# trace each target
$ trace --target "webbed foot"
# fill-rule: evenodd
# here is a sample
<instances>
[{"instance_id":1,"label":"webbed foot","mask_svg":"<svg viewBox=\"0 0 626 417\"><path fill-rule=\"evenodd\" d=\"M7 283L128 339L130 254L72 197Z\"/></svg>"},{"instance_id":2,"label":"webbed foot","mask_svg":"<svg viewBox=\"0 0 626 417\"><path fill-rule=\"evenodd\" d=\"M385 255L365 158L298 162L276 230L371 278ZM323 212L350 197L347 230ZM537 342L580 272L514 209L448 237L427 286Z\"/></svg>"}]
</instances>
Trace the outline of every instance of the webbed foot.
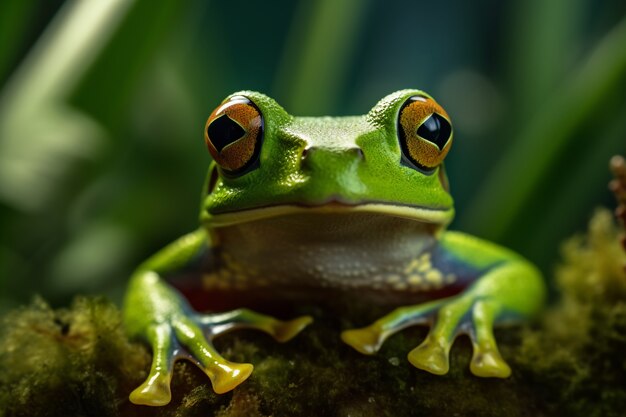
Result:
<instances>
[{"instance_id":1,"label":"webbed foot","mask_svg":"<svg viewBox=\"0 0 626 417\"><path fill-rule=\"evenodd\" d=\"M230 391L247 379L253 371L253 365L245 363L234 363L223 358L215 349L212 342L213 338L227 331L246 328L258 329L270 335L280 342L288 341L296 335L313 320L310 316L305 316L289 321L283 321L245 309L239 309L227 313L211 314L178 315L171 320L149 326L145 335L152 347L153 353L152 365L148 376L144 382L130 394L130 401L136 404L156 406L164 405L170 402L171 398L170 384L174 362L178 359L185 358L195 363L209 378L216 393L220 394Z\"/></svg>"},{"instance_id":2,"label":"webbed foot","mask_svg":"<svg viewBox=\"0 0 626 417\"><path fill-rule=\"evenodd\" d=\"M471 372L476 376L505 378L511 375L511 370L499 353L493 333L493 325L502 309L499 302L492 299L467 296L460 296L455 298L439 300L415 306L399 308L368 326L363 328L344 331L341 336L343 341L361 353L370 354L377 352L387 338L402 329L419 324L430 324L431 329L424 341L408 354L408 360L414 367L439 375L446 374L449 370L449 351L457 335L465 333L469 336L473 345L473 355L470 365Z\"/></svg>"}]
</instances>

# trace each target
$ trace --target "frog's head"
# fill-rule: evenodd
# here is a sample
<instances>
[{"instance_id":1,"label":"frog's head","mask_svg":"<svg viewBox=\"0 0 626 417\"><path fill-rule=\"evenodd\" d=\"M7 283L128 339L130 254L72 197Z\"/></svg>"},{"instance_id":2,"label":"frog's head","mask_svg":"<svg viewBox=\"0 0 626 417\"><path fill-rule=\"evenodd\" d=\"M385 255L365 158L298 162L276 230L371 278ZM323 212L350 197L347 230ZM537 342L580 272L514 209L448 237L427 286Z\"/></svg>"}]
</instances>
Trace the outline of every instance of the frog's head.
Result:
<instances>
[{"instance_id":1,"label":"frog's head","mask_svg":"<svg viewBox=\"0 0 626 417\"><path fill-rule=\"evenodd\" d=\"M403 90L385 97L364 116L336 117L292 117L271 98L256 92L244 91L233 94L211 113L205 128L205 140L213 159L206 182L201 217L202 222L209 227L219 227L294 213L311 212L371 212L406 218L443 227L452 220L454 212L443 161L451 146L452 130L448 115L429 95L418 90Z\"/></svg>"}]
</instances>

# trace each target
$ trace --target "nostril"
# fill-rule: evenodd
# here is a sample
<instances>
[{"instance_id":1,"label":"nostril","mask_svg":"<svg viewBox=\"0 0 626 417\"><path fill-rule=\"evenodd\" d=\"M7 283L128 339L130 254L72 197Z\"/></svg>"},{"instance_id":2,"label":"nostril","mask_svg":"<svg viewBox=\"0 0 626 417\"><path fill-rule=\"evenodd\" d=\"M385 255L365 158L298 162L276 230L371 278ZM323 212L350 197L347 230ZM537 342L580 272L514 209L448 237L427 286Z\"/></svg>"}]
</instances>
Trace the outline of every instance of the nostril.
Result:
<instances>
[{"instance_id":1,"label":"nostril","mask_svg":"<svg viewBox=\"0 0 626 417\"><path fill-rule=\"evenodd\" d=\"M302 151L301 157L304 159L308 155L309 151L308 148L304 148Z\"/></svg>"}]
</instances>

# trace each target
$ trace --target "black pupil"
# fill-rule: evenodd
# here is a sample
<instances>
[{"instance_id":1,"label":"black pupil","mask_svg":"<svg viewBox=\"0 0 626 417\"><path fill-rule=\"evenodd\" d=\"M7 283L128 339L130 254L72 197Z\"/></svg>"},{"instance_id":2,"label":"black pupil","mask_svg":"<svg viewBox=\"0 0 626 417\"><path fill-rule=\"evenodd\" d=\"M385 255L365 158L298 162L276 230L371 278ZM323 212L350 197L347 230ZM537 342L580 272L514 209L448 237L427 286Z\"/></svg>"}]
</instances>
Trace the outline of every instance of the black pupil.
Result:
<instances>
[{"instance_id":1,"label":"black pupil","mask_svg":"<svg viewBox=\"0 0 626 417\"><path fill-rule=\"evenodd\" d=\"M224 148L236 141L245 135L245 130L237 123L225 114L223 114L211 122L207 129L207 133L210 140L219 153Z\"/></svg>"},{"instance_id":2,"label":"black pupil","mask_svg":"<svg viewBox=\"0 0 626 417\"><path fill-rule=\"evenodd\" d=\"M421 137L437 145L440 150L444 147L450 136L451 132L451 127L447 120L438 114L434 112L430 117L421 124L416 133Z\"/></svg>"}]
</instances>

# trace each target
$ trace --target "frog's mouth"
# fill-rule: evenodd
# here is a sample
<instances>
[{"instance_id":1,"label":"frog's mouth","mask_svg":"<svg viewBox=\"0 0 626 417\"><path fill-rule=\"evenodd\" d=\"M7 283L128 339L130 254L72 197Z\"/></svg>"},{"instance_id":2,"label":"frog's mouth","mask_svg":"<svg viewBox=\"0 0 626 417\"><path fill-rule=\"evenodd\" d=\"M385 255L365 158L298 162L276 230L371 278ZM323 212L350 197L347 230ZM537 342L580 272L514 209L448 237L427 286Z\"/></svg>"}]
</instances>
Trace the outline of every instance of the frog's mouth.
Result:
<instances>
[{"instance_id":1,"label":"frog's mouth","mask_svg":"<svg viewBox=\"0 0 626 417\"><path fill-rule=\"evenodd\" d=\"M265 219L296 214L334 214L339 213L343 214L356 213L374 213L409 219L420 222L440 226L446 226L454 217L454 208L434 208L421 206L403 205L381 202L347 203L336 199L332 199L322 204L313 205L297 204L283 204L246 209L238 211L211 213L204 211L201 220L212 227L222 227Z\"/></svg>"}]
</instances>

